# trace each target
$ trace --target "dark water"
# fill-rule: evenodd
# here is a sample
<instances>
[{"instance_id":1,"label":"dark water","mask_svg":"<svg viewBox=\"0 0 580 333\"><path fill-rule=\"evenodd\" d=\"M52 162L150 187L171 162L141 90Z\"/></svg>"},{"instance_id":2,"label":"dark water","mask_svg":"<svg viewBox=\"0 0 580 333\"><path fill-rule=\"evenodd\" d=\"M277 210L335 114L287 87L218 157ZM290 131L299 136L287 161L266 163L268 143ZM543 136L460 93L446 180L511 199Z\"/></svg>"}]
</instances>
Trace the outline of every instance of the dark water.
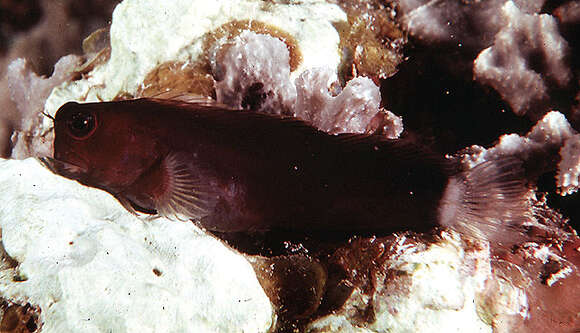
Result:
<instances>
[{"instance_id":1,"label":"dark water","mask_svg":"<svg viewBox=\"0 0 580 333\"><path fill-rule=\"evenodd\" d=\"M480 85L472 79L472 61L477 56L476 52L459 48L454 45L432 47L418 44L411 40L405 52L409 59L401 65L398 73L380 84L384 106L396 114L402 116L405 128L431 148L443 154L452 154L465 147L476 144L486 147L493 146L501 135L509 133L525 135L536 123L525 116L517 116L492 88ZM548 204L570 218L570 222L576 230L580 230L580 194L563 197L557 194L553 172L548 172L539 177L537 185L540 192L548 192ZM574 106L574 87L568 87L567 90L557 91L552 96L552 106L566 115L574 127L578 129L571 110ZM571 48L576 52L578 43L570 43ZM571 61L572 68L576 67L578 61Z\"/></svg>"}]
</instances>

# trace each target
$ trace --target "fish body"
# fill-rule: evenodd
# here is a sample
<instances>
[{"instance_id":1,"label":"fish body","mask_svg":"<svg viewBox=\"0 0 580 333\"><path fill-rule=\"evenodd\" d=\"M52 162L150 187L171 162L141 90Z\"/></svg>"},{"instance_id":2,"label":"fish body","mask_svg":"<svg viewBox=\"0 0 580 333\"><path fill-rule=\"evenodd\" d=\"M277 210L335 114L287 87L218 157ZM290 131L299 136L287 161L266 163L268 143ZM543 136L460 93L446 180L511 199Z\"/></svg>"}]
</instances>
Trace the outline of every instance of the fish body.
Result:
<instances>
[{"instance_id":1,"label":"fish body","mask_svg":"<svg viewBox=\"0 0 580 333\"><path fill-rule=\"evenodd\" d=\"M220 233L248 233L278 230L313 232L379 233L384 234L404 230L425 231L437 225L455 227L478 236L489 233L498 234L498 220L507 220L499 209L512 211L508 215L511 224L518 222L513 216L524 212L525 208L521 198L525 190L518 178L517 164L510 160L490 163L468 174L459 172L449 160L402 140L393 140L371 135L329 135L297 119L229 109L207 102L188 103L170 100L138 99L126 101L78 104L73 102L62 105L55 117L54 165L58 172L83 184L107 190L129 209L183 219L193 219L209 230Z\"/></svg>"}]
</instances>

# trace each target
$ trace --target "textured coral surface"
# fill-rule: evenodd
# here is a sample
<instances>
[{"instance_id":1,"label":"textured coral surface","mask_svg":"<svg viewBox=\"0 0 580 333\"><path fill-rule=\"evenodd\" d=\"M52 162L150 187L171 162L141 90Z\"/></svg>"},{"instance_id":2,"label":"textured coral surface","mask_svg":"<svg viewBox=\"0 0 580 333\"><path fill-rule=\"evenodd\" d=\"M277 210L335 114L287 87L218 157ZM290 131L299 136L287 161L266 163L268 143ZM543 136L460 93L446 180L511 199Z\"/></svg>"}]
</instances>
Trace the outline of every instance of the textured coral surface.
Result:
<instances>
[{"instance_id":1,"label":"textured coral surface","mask_svg":"<svg viewBox=\"0 0 580 333\"><path fill-rule=\"evenodd\" d=\"M263 332L271 331L344 332L577 332L580 327L580 240L574 228L580 226L578 195L580 172L580 57L580 5L578 1L510 0L469 1L377 0L321 1L181 1L125 0L111 13L118 1L0 2L0 74L0 152L6 159L0 160L2 251L0 266L0 331L18 332L158 332L162 331ZM405 227L417 221L400 221L402 231L393 235L359 235L338 243L294 242L289 235L281 257L244 256L191 224L131 215L108 194L49 173L37 160L26 157L52 156L52 116L65 101L92 101L146 97L192 99L192 94L211 98L232 108L298 117L329 133L363 133L410 140L456 162L460 170L469 170L486 161L508 157L521 159L530 210L514 246L475 240L443 227L421 235Z\"/></svg>"}]
</instances>

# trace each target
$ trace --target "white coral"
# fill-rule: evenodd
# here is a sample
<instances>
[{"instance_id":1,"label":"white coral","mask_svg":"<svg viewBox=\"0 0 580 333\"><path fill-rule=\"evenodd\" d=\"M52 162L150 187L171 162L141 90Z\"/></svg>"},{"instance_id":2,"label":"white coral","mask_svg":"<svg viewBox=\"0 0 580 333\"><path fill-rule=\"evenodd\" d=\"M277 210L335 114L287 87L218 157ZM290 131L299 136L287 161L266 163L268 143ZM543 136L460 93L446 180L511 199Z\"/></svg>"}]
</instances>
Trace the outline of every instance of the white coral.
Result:
<instances>
[{"instance_id":1,"label":"white coral","mask_svg":"<svg viewBox=\"0 0 580 333\"><path fill-rule=\"evenodd\" d=\"M128 212L108 193L83 186L73 181L54 175L33 159L20 160L0 160L0 186L11 191L0 191L0 227L2 231L2 243L8 254L19 263L18 268L0 271L0 292L4 298L28 301L41 307L42 332L266 332L273 325L273 309L257 280L251 265L243 258L190 223L174 222L164 219L142 221ZM14 275L25 281L13 282Z\"/></svg>"},{"instance_id":2,"label":"white coral","mask_svg":"<svg viewBox=\"0 0 580 333\"><path fill-rule=\"evenodd\" d=\"M557 176L556 175L557 185L560 189L562 195L571 194L577 191L580 186L580 134L576 134L568 139L560 150L561 160L559 164Z\"/></svg>"},{"instance_id":3,"label":"white coral","mask_svg":"<svg viewBox=\"0 0 580 333\"><path fill-rule=\"evenodd\" d=\"M474 65L474 74L477 81L493 86L510 105L516 114L524 114L536 103L544 101L548 98L548 84L545 77L560 86L566 85L572 76L565 60L568 50L568 44L559 33L558 26L555 18L549 15L526 14L520 11L513 2L509 1L502 8L502 14L508 23L495 37L494 44L481 52L475 60Z\"/></svg>"},{"instance_id":4,"label":"white coral","mask_svg":"<svg viewBox=\"0 0 580 333\"><path fill-rule=\"evenodd\" d=\"M11 97L19 112L19 124L12 138L13 145L12 158L21 159L32 156L44 156L52 154L52 122L41 114L44 108L44 104L51 91L70 77L73 70L80 62L80 56L69 55L62 58L57 62L52 76L47 78L36 75L28 66L25 59L17 59L10 64L7 71L7 76Z\"/></svg>"}]
</instances>

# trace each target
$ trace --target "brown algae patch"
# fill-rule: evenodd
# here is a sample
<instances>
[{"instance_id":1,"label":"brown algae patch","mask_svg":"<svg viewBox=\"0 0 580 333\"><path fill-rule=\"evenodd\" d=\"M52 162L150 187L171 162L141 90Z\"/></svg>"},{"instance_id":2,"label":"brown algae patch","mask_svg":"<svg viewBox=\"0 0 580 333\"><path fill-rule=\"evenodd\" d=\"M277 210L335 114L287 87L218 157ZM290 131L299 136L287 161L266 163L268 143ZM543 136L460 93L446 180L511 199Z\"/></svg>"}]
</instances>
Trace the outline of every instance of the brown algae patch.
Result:
<instances>
[{"instance_id":1,"label":"brown algae patch","mask_svg":"<svg viewBox=\"0 0 580 333\"><path fill-rule=\"evenodd\" d=\"M97 67L109 61L111 53L109 28L103 28L95 31L83 40L82 46L85 62L75 69L74 73L73 80L79 80L86 76Z\"/></svg>"},{"instance_id":2,"label":"brown algae patch","mask_svg":"<svg viewBox=\"0 0 580 333\"><path fill-rule=\"evenodd\" d=\"M27 303L24 305L17 304L2 298L0 301L0 332L21 333L27 333L40 332L42 325L40 318L41 309L37 306Z\"/></svg>"},{"instance_id":3,"label":"brown algae patch","mask_svg":"<svg viewBox=\"0 0 580 333\"><path fill-rule=\"evenodd\" d=\"M233 20L221 26L212 32L209 33L205 36L204 45L205 54L208 54L207 50L209 50L222 40L230 40L241 34L244 31L251 31L258 34L265 34L279 39L286 44L289 52L290 60L289 59L290 70L293 71L298 68L302 61L302 55L299 49L298 44L294 37L287 32L272 25L260 21L252 20Z\"/></svg>"},{"instance_id":4,"label":"brown algae patch","mask_svg":"<svg viewBox=\"0 0 580 333\"><path fill-rule=\"evenodd\" d=\"M371 78L375 81L389 77L396 73L398 64L402 61L402 55L399 49L405 40L404 35L392 18L387 4L382 1L363 2L358 0L338 1L342 9L347 12L348 22L335 22L334 25L340 36L339 48L342 58L339 70L339 76L342 82L346 82L356 76L366 76Z\"/></svg>"},{"instance_id":5,"label":"brown algae patch","mask_svg":"<svg viewBox=\"0 0 580 333\"><path fill-rule=\"evenodd\" d=\"M202 63L167 62L160 65L147 74L143 84L142 88L137 95L143 97L154 97L169 91L173 94L187 94L205 96L214 96L214 79L208 70L209 68Z\"/></svg>"},{"instance_id":6,"label":"brown algae patch","mask_svg":"<svg viewBox=\"0 0 580 333\"><path fill-rule=\"evenodd\" d=\"M206 34L203 38L203 51L199 58L191 63L181 62L168 62L161 64L147 74L141 90L137 95L141 97L154 97L170 91L174 94L186 94L215 97L214 80L211 68L211 63L214 53L218 57L222 50L228 46L228 42L245 31L250 31L260 34L266 34L279 39L287 46L290 57L289 64L292 72L302 63L302 55L299 49L298 44L294 37L288 33L272 25L254 20L233 20Z\"/></svg>"}]
</instances>

